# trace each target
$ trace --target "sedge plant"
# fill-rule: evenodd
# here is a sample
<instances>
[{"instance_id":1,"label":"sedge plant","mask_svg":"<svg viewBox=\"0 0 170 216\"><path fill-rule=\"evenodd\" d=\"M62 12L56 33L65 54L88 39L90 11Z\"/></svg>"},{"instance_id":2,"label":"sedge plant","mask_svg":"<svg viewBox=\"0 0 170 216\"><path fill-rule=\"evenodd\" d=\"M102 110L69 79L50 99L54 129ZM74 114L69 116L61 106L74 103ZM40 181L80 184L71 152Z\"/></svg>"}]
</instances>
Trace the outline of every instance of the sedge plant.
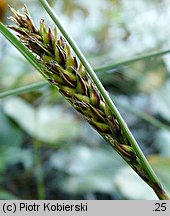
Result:
<instances>
[{"instance_id":1,"label":"sedge plant","mask_svg":"<svg viewBox=\"0 0 170 216\"><path fill-rule=\"evenodd\" d=\"M41 1L44 7L54 20L57 26L53 31L49 28L46 27L44 20L40 20L40 27L38 28L34 25L29 12L26 6L24 6L24 13L22 14L12 8L11 9L13 16L9 19L15 24L8 27L15 31L21 42L17 41L15 37L1 24L0 26L0 30L42 74L46 80L47 80L60 91L60 92L66 99L89 123L116 151L129 165L155 192L160 200L169 199L167 194L139 147L135 139L111 100L108 94L98 79L85 58L74 42L57 19L46 1ZM65 37L59 36L58 27ZM71 47L77 55L78 58L71 53ZM26 46L31 52L30 54L26 48Z\"/></svg>"}]
</instances>

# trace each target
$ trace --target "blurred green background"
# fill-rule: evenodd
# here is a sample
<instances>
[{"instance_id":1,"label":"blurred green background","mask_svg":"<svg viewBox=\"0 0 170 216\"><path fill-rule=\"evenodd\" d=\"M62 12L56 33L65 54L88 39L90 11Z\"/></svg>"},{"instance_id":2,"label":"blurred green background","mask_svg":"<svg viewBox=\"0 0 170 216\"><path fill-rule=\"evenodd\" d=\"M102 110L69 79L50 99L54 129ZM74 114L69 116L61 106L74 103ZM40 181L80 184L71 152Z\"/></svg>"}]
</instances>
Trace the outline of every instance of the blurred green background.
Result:
<instances>
[{"instance_id":1,"label":"blurred green background","mask_svg":"<svg viewBox=\"0 0 170 216\"><path fill-rule=\"evenodd\" d=\"M53 87L47 85L35 91L0 99L0 199L157 199L152 191L126 164L114 151L84 120L65 100ZM170 0L89 0L85 1L77 0L51 0L48 1L62 22L84 53L91 64L95 68L119 62L143 54L170 49L170 30L169 26L170 12ZM154 169L166 188L170 192L170 54L144 59L130 64L123 64L110 70L97 73L102 82L110 94L122 115ZM0 93L43 80L41 76L1 34L0 37ZM42 17L51 28L55 26L37 0L0 0L0 20L7 25L11 22L7 19L11 14L7 4L19 10L26 3L36 24L39 25L39 21Z\"/></svg>"}]
</instances>

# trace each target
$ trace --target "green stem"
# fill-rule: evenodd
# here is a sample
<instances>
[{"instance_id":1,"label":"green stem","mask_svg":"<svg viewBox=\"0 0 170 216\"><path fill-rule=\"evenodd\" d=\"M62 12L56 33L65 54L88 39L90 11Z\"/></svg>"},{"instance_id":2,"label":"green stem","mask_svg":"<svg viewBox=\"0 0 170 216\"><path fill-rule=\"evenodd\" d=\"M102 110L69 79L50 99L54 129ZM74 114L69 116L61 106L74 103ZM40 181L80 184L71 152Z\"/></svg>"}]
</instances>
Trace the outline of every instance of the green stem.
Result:
<instances>
[{"instance_id":1,"label":"green stem","mask_svg":"<svg viewBox=\"0 0 170 216\"><path fill-rule=\"evenodd\" d=\"M131 58L126 60L120 61L116 63L108 65L106 65L99 67L94 70L97 72L102 72L113 69L117 67L133 63L141 60L145 60L149 58L156 57L163 55L168 54L170 53L170 49L166 50L154 52L149 53L144 55L140 55L136 57Z\"/></svg>"},{"instance_id":2,"label":"green stem","mask_svg":"<svg viewBox=\"0 0 170 216\"><path fill-rule=\"evenodd\" d=\"M121 107L130 112L134 114L143 120L158 128L162 129L162 128L167 130L170 131L170 126L167 125L163 123L157 119L152 116L147 114L144 112L138 111L130 106L126 105L119 100L115 97L111 97L114 99L115 103L119 105ZM49 85L47 81L43 81L32 84L29 84L25 86L20 87L13 89L8 90L1 93L0 94L0 99L7 98L5 97L13 96L25 93L34 91L46 86L50 86Z\"/></svg>"},{"instance_id":3,"label":"green stem","mask_svg":"<svg viewBox=\"0 0 170 216\"><path fill-rule=\"evenodd\" d=\"M168 130L166 131L170 131L170 126L167 125L158 120L152 116L147 114L144 112L138 111L130 106L126 105L116 98L114 96L114 100L116 104L117 104L126 110L134 114L146 122L147 122L156 127L162 129L162 128Z\"/></svg>"},{"instance_id":4,"label":"green stem","mask_svg":"<svg viewBox=\"0 0 170 216\"><path fill-rule=\"evenodd\" d=\"M40 152L40 144L38 140L35 140L34 144L35 160L35 173L37 181L37 185L38 199L41 200L45 200L45 189L44 185L43 176L42 164Z\"/></svg>"},{"instance_id":5,"label":"green stem","mask_svg":"<svg viewBox=\"0 0 170 216\"><path fill-rule=\"evenodd\" d=\"M0 91L0 99L10 96L19 95L19 94L29 92L34 91L38 89L47 85L48 83L43 81L42 82L38 82L38 83L31 84L17 88L5 91L1 93Z\"/></svg>"},{"instance_id":6,"label":"green stem","mask_svg":"<svg viewBox=\"0 0 170 216\"><path fill-rule=\"evenodd\" d=\"M43 6L44 8L50 16L57 26L72 48L84 66L98 88L107 103L110 107L114 115L118 121L124 133L128 139L141 162L142 165L149 177L152 182L156 182L160 185L159 181L156 175L144 155L130 131L120 114L109 96L108 92L105 89L98 78L96 74L81 51L77 45L66 30L64 28L60 22L55 15L53 11L49 5L46 0L39 0ZM160 199L164 199L166 197L161 195L163 194L157 194Z\"/></svg>"},{"instance_id":7,"label":"green stem","mask_svg":"<svg viewBox=\"0 0 170 216\"><path fill-rule=\"evenodd\" d=\"M103 96L112 109L122 128L127 137L128 138L141 161L141 163L145 169L149 176L151 181L156 182L160 185L159 181L158 181L156 176L150 166L143 154L132 135L126 125L116 108L111 100L109 96L100 82L94 72L91 68L84 56L83 56L86 64L83 65L89 70L87 71L91 71L92 76L90 77L94 78L94 81L103 95ZM17 48L33 66L44 76L42 67L41 66L37 61L35 57L31 54L25 46L17 40L15 36L1 23L0 24L0 32ZM168 199L168 197L165 192L161 194L160 195L159 190L157 194L160 199ZM78 52L80 54L77 56L81 56L82 54ZM76 52L74 53L77 53L77 51L75 48ZM83 60L83 58L80 58L81 61L81 59ZM73 47L76 48L76 47L77 46ZM83 62L84 64L84 61L82 61Z\"/></svg>"}]
</instances>

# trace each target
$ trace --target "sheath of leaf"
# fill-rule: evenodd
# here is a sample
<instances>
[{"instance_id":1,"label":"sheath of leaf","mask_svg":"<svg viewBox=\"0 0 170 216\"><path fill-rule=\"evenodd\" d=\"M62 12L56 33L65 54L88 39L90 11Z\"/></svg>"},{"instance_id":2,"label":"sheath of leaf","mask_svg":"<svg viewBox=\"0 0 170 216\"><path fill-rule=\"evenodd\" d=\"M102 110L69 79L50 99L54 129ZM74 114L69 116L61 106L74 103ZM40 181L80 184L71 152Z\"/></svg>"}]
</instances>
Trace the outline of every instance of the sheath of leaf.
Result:
<instances>
[{"instance_id":1,"label":"sheath of leaf","mask_svg":"<svg viewBox=\"0 0 170 216\"><path fill-rule=\"evenodd\" d=\"M53 31L45 26L44 20L41 20L39 30L34 24L25 5L23 15L11 8L14 16L9 18L17 26L8 26L17 32L21 42L23 43L32 51L43 66L45 74L51 84L57 87L64 96L78 112L80 112L93 128L95 128L111 145L135 171L145 182L160 193L162 189L157 183L151 181L141 164L139 159L125 135L121 129L120 125L94 83L86 71L82 64L78 61L76 57L71 54L71 51L69 46L63 37L58 36L57 28L55 27Z\"/></svg>"}]
</instances>

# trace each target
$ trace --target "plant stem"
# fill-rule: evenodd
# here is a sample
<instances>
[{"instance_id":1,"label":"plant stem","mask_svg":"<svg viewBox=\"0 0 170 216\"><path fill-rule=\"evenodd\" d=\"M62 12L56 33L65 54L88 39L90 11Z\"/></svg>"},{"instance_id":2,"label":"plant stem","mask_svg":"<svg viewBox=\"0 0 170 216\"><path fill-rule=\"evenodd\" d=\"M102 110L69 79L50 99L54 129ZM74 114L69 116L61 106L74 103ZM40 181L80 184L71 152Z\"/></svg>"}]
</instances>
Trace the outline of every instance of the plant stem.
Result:
<instances>
[{"instance_id":1,"label":"plant stem","mask_svg":"<svg viewBox=\"0 0 170 216\"><path fill-rule=\"evenodd\" d=\"M119 105L121 107L130 112L134 114L146 122L147 122L156 127L162 129L162 128L168 130L166 131L170 131L170 126L169 126L150 115L149 115L145 113L146 112L138 111L130 106L126 105L119 100L115 97L111 97L114 99L115 103ZM46 86L50 86L49 85L47 81L42 81L33 84L29 84L25 86L20 87L13 89L8 90L0 93L0 99L2 99L11 96L19 95L25 93L34 91Z\"/></svg>"},{"instance_id":2,"label":"plant stem","mask_svg":"<svg viewBox=\"0 0 170 216\"><path fill-rule=\"evenodd\" d=\"M38 66L36 58L32 55L24 45L18 41L18 40L11 32L7 30L5 26L0 22L0 32L16 47L25 57L44 77L43 71L42 73L42 68L40 64ZM161 55L169 54L170 50L163 50L165 51L154 52L144 55L142 55L132 58L125 60L112 64L98 67L94 68L94 71L97 72L105 72L105 71L113 69L119 66L123 66L124 65L133 63L137 61L144 60L148 58L157 57ZM26 53L27 55L24 54Z\"/></svg>"},{"instance_id":3,"label":"plant stem","mask_svg":"<svg viewBox=\"0 0 170 216\"><path fill-rule=\"evenodd\" d=\"M137 111L137 109L135 109L130 106L126 105L119 100L117 98L113 97L116 104L117 104L126 110L134 114L146 122L147 122L156 127L162 129L162 128L168 130L166 131L170 131L170 126L169 126L164 123L163 123L157 119L152 116L145 113L146 112Z\"/></svg>"},{"instance_id":4,"label":"plant stem","mask_svg":"<svg viewBox=\"0 0 170 216\"><path fill-rule=\"evenodd\" d=\"M79 49L77 50L75 45L76 54L78 50L79 56L83 56L82 61L84 58L86 64L84 64L86 70L91 71L91 76L94 81L98 87L106 101L109 105L118 121L128 139L137 155L146 172L150 178L151 181L157 183L157 185L161 185L160 184L157 178L149 164L143 154L136 142L119 113L110 98L94 72L81 52L79 54ZM33 66L38 69L43 76L44 76L42 67L36 59L28 50L23 44L19 42L13 34L1 23L0 24L0 30L3 35L18 49ZM160 199L168 199L168 197L164 191L163 190L161 194L159 190L156 191L156 189L154 186L152 187Z\"/></svg>"},{"instance_id":5,"label":"plant stem","mask_svg":"<svg viewBox=\"0 0 170 216\"><path fill-rule=\"evenodd\" d=\"M74 41L69 34L64 28L58 19L49 5L46 0L39 0L47 12L55 23L61 32L72 48L91 77L101 93L103 97L110 107L114 115L118 121L124 133L128 139L132 146L136 154L140 160L142 165L149 177L152 182L157 182L160 186L160 183L156 175L152 169L150 165L137 143L123 119L112 101L108 93L103 86L95 73L85 57ZM161 193L162 194L157 194L159 198L159 199L163 199L166 197ZM167 200L169 196L166 196Z\"/></svg>"},{"instance_id":6,"label":"plant stem","mask_svg":"<svg viewBox=\"0 0 170 216\"><path fill-rule=\"evenodd\" d=\"M35 160L35 173L37 181L37 185L38 199L41 200L45 200L45 189L43 179L43 175L42 164L40 150L41 150L40 148L40 144L38 140L35 140L34 143Z\"/></svg>"},{"instance_id":7,"label":"plant stem","mask_svg":"<svg viewBox=\"0 0 170 216\"><path fill-rule=\"evenodd\" d=\"M141 60L145 60L149 58L156 57L163 55L168 54L170 53L170 49L169 49L167 50L166 50L154 52L149 53L144 55L140 55L126 60L120 61L116 63L108 65L101 66L96 68L95 71L98 72L102 72L110 70L115 68L121 66L133 63Z\"/></svg>"},{"instance_id":8,"label":"plant stem","mask_svg":"<svg viewBox=\"0 0 170 216\"><path fill-rule=\"evenodd\" d=\"M19 95L20 94L28 92L34 91L38 89L47 85L48 83L43 81L41 82L35 83L24 86L17 88L8 90L0 93L0 99L5 98L9 96Z\"/></svg>"}]
</instances>

